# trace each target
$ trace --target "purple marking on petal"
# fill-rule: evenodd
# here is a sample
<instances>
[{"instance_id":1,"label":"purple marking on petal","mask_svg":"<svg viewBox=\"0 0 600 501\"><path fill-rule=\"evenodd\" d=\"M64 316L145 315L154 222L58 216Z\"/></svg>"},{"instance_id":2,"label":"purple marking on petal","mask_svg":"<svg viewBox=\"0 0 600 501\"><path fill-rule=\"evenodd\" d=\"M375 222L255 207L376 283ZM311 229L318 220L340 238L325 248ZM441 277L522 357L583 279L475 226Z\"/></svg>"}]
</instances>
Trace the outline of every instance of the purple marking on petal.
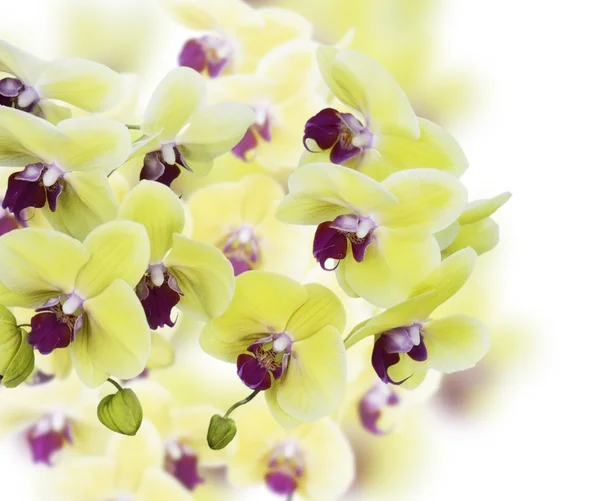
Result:
<instances>
[{"instance_id":1,"label":"purple marking on petal","mask_svg":"<svg viewBox=\"0 0 600 501\"><path fill-rule=\"evenodd\" d=\"M247 271L251 271L253 268L252 264L246 259L241 258L235 255L229 255L231 256L226 256L232 265L233 267L235 277Z\"/></svg>"},{"instance_id":2,"label":"purple marking on petal","mask_svg":"<svg viewBox=\"0 0 600 501\"><path fill-rule=\"evenodd\" d=\"M407 327L398 327L385 332L381 338L381 342L386 352L391 353L408 353L413 347L414 345Z\"/></svg>"},{"instance_id":3,"label":"purple marking on petal","mask_svg":"<svg viewBox=\"0 0 600 501\"><path fill-rule=\"evenodd\" d=\"M164 279L160 286L157 286L153 283L148 270L136 287L136 293L143 307L149 325L152 330L166 326L173 327L176 323L170 319L172 310L178 303L182 294L179 289L176 279L165 270L163 275Z\"/></svg>"},{"instance_id":4,"label":"purple marking on petal","mask_svg":"<svg viewBox=\"0 0 600 501\"><path fill-rule=\"evenodd\" d=\"M307 144L308 139L315 141L321 150L327 150L333 147L338 141L343 122L338 111L331 108L327 108L322 110L308 120L305 126L303 141L305 148L309 151L311 151Z\"/></svg>"},{"instance_id":5,"label":"purple marking on petal","mask_svg":"<svg viewBox=\"0 0 600 501\"><path fill-rule=\"evenodd\" d=\"M259 390L263 391L269 389L271 386L271 378L268 369L262 365L260 363L254 356L247 354L242 354L238 356L237 363L237 374L247 387L253 390Z\"/></svg>"},{"instance_id":6,"label":"purple marking on petal","mask_svg":"<svg viewBox=\"0 0 600 501\"><path fill-rule=\"evenodd\" d=\"M372 365L376 373L382 382L386 383L398 384L391 379L388 374L388 369L397 364L400 360L400 355L397 353L388 353L385 349L385 339L384 341L382 336L375 341L371 359Z\"/></svg>"},{"instance_id":7,"label":"purple marking on petal","mask_svg":"<svg viewBox=\"0 0 600 501\"><path fill-rule=\"evenodd\" d=\"M368 248L372 242L372 238L370 233L368 236L363 239L357 239L357 241L351 241L352 253L354 258L356 262L363 262Z\"/></svg>"},{"instance_id":8,"label":"purple marking on petal","mask_svg":"<svg viewBox=\"0 0 600 501\"><path fill-rule=\"evenodd\" d=\"M286 472L275 471L268 473L265 477L265 481L269 489L276 494L281 495L288 495L293 493L297 488L297 482L294 477Z\"/></svg>"},{"instance_id":9,"label":"purple marking on petal","mask_svg":"<svg viewBox=\"0 0 600 501\"><path fill-rule=\"evenodd\" d=\"M52 311L46 311L36 314L31 320L32 327L27 339L29 343L42 354L46 355L58 348L66 348L72 342L72 325L70 322L72 316L62 315L63 319L58 313L59 309L55 309Z\"/></svg>"},{"instance_id":10,"label":"purple marking on petal","mask_svg":"<svg viewBox=\"0 0 600 501\"><path fill-rule=\"evenodd\" d=\"M427 360L428 355L426 346L424 340L423 336L424 335L420 334L420 344L415 346L408 352L408 356L409 356L414 360L418 362L422 362Z\"/></svg>"},{"instance_id":11,"label":"purple marking on petal","mask_svg":"<svg viewBox=\"0 0 600 501\"><path fill-rule=\"evenodd\" d=\"M145 155L144 160L144 164L140 172L140 180L148 180L155 181L170 187L171 183L179 176L181 172L177 164L171 165L164 162L160 152L152 152ZM176 160L178 152L176 148Z\"/></svg>"},{"instance_id":12,"label":"purple marking on petal","mask_svg":"<svg viewBox=\"0 0 600 501\"><path fill-rule=\"evenodd\" d=\"M252 161L252 156L248 154L255 150L258 145L257 139L253 130L253 126L250 126L243 137L238 144L233 147L231 151L236 157L242 160L247 161Z\"/></svg>"},{"instance_id":13,"label":"purple marking on petal","mask_svg":"<svg viewBox=\"0 0 600 501\"><path fill-rule=\"evenodd\" d=\"M178 480L187 490L192 491L199 485L204 483L204 479L198 474L198 458L192 449L186 446L179 446L179 444L173 444L173 446L178 448L178 453L175 458L168 453L169 449L167 447L167 454L165 462L165 470Z\"/></svg>"},{"instance_id":14,"label":"purple marking on petal","mask_svg":"<svg viewBox=\"0 0 600 501\"><path fill-rule=\"evenodd\" d=\"M354 233L358 230L359 224L361 218L353 213L348 215L341 215L337 217L331 222L330 227L344 232Z\"/></svg>"},{"instance_id":15,"label":"purple marking on petal","mask_svg":"<svg viewBox=\"0 0 600 501\"><path fill-rule=\"evenodd\" d=\"M350 142L342 138L335 145L332 149L330 155L330 159L332 163L337 164L342 164L347 161L351 159L360 155L363 149L353 146Z\"/></svg>"},{"instance_id":16,"label":"purple marking on petal","mask_svg":"<svg viewBox=\"0 0 600 501\"><path fill-rule=\"evenodd\" d=\"M179 55L178 60L179 66L183 66L191 68L200 73L206 68L207 60L204 47L200 39L189 39L184 45Z\"/></svg>"},{"instance_id":17,"label":"purple marking on petal","mask_svg":"<svg viewBox=\"0 0 600 501\"><path fill-rule=\"evenodd\" d=\"M24 88L24 84L19 80L15 78L8 77L0 80L0 96L3 96L7 98L12 98L17 97Z\"/></svg>"},{"instance_id":18,"label":"purple marking on petal","mask_svg":"<svg viewBox=\"0 0 600 501\"><path fill-rule=\"evenodd\" d=\"M18 217L24 209L30 207L39 208L44 207L46 200L46 189L41 181L37 181L31 182L18 179L19 173L14 173L9 176L6 193L2 202L2 207L9 210Z\"/></svg>"},{"instance_id":19,"label":"purple marking on petal","mask_svg":"<svg viewBox=\"0 0 600 501\"><path fill-rule=\"evenodd\" d=\"M70 425L64 418L58 419L52 415L48 415L43 417L33 426L27 431L26 436L32 456L33 463L43 463L51 467L51 460L54 453L63 448L66 443L73 443L70 431Z\"/></svg>"},{"instance_id":20,"label":"purple marking on petal","mask_svg":"<svg viewBox=\"0 0 600 501\"><path fill-rule=\"evenodd\" d=\"M31 386L36 386L44 384L51 381L55 379L54 375L44 373L44 372L38 369L33 372L27 383L27 384Z\"/></svg>"},{"instance_id":21,"label":"purple marking on petal","mask_svg":"<svg viewBox=\"0 0 600 501\"><path fill-rule=\"evenodd\" d=\"M272 140L271 125L271 120L267 110L263 109L259 109L257 113L261 112L260 113L264 115L264 119L263 117L262 122L263 123L255 122L254 126L256 132L264 141L269 142Z\"/></svg>"},{"instance_id":22,"label":"purple marking on petal","mask_svg":"<svg viewBox=\"0 0 600 501\"><path fill-rule=\"evenodd\" d=\"M0 213L0 236L5 234L11 231L18 229L22 227L21 222L17 218L10 214L8 210L2 210Z\"/></svg>"},{"instance_id":23,"label":"purple marking on petal","mask_svg":"<svg viewBox=\"0 0 600 501\"><path fill-rule=\"evenodd\" d=\"M215 78L219 76L225 68L229 62L228 58L215 61L209 60L207 67L208 67L208 73L211 78Z\"/></svg>"},{"instance_id":24,"label":"purple marking on petal","mask_svg":"<svg viewBox=\"0 0 600 501\"><path fill-rule=\"evenodd\" d=\"M348 245L346 235L338 230L331 227L332 222L323 222L317 228L313 243L313 255L317 260L323 269L329 271L333 271L325 266L328 259L341 260L346 257Z\"/></svg>"},{"instance_id":25,"label":"purple marking on petal","mask_svg":"<svg viewBox=\"0 0 600 501\"><path fill-rule=\"evenodd\" d=\"M59 197L63 190L63 185L58 181L53 184L53 185L46 187L46 195L48 203L49 208L52 212L56 212L57 201Z\"/></svg>"},{"instance_id":26,"label":"purple marking on petal","mask_svg":"<svg viewBox=\"0 0 600 501\"><path fill-rule=\"evenodd\" d=\"M259 239L251 226L245 225L232 232L227 236L225 240L220 246L224 255L225 255L232 265L236 276L256 268L259 264L260 260L260 254Z\"/></svg>"},{"instance_id":27,"label":"purple marking on petal","mask_svg":"<svg viewBox=\"0 0 600 501\"><path fill-rule=\"evenodd\" d=\"M389 433L378 427L378 422L381 417L382 411L386 406L397 406L400 402L398 395L387 386L378 382L366 392L359 402L359 417L364 428L371 433L380 436Z\"/></svg>"},{"instance_id":28,"label":"purple marking on petal","mask_svg":"<svg viewBox=\"0 0 600 501\"><path fill-rule=\"evenodd\" d=\"M15 178L19 180L33 182L40 180L40 178L45 168L44 164L40 163L28 164L23 171L16 173Z\"/></svg>"}]
</instances>

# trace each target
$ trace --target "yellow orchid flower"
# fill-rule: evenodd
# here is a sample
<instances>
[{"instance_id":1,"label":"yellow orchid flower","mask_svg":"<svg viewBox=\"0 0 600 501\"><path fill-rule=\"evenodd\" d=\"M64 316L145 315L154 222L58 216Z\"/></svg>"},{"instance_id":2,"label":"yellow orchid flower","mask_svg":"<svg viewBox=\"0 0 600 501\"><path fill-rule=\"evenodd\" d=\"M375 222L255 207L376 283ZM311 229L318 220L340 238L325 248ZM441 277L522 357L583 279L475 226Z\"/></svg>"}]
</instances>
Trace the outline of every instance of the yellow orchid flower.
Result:
<instances>
[{"instance_id":1,"label":"yellow orchid flower","mask_svg":"<svg viewBox=\"0 0 600 501\"><path fill-rule=\"evenodd\" d=\"M143 226L129 221L113 221L100 226L90 233L82 243L64 234L53 231L27 228L5 234L0 239L0 259L4 265L0 268L0 304L38 309L33 317L28 340L41 354L51 353L57 348L69 348L75 369L82 381L90 387L100 386L111 374L125 379L137 376L144 368L150 353L150 336L143 310L133 289L147 269L150 253L148 237Z\"/></svg>"},{"instance_id":2,"label":"yellow orchid flower","mask_svg":"<svg viewBox=\"0 0 600 501\"><path fill-rule=\"evenodd\" d=\"M472 249L468 248L457 252L443 261L430 275L413 290L409 299L356 326L345 341L346 347L349 348L366 337L375 336L375 342L372 354L372 364L376 373L384 383L403 384L407 387L415 387L422 383L429 369L450 373L468 369L474 366L486 354L489 344L488 330L480 321L462 314L436 320L429 319L432 312L460 289L469 277L475 264L476 254Z\"/></svg>"},{"instance_id":3,"label":"yellow orchid flower","mask_svg":"<svg viewBox=\"0 0 600 501\"><path fill-rule=\"evenodd\" d=\"M254 113L246 106L236 103L224 103L204 107L205 93L205 84L203 78L196 72L188 68L181 67L170 71L160 83L153 94L147 107L140 128L143 136L134 143L134 149L130 157L129 166L134 169L133 176L137 176L139 180L151 180L170 186L176 180L173 189L183 192L190 177L206 175L210 171L214 159L227 152L239 142L254 119ZM143 157L143 169L138 170L140 157Z\"/></svg>"},{"instance_id":4,"label":"yellow orchid flower","mask_svg":"<svg viewBox=\"0 0 600 501\"><path fill-rule=\"evenodd\" d=\"M296 39L309 39L312 34L312 26L306 19L292 11L278 8L268 8L254 9L241 0L221 0L217 2L209 0L162 0L166 8L176 20L188 28L201 34L186 41L179 55L179 65L192 68L198 72L204 72L213 79L224 72L233 73L252 73L259 61L274 48L286 42Z\"/></svg>"},{"instance_id":5,"label":"yellow orchid flower","mask_svg":"<svg viewBox=\"0 0 600 501\"><path fill-rule=\"evenodd\" d=\"M304 141L306 150L300 164L329 160L361 171L379 181L399 170L417 168L434 168L460 175L466 170L467 162L461 148L451 136L436 124L416 116L406 96L395 80L379 63L362 53L350 50L338 50L332 47L320 47L316 53L323 78L334 95L343 103L359 113L359 118L352 113L343 113L333 108L325 108L306 122Z\"/></svg>"},{"instance_id":6,"label":"yellow orchid flower","mask_svg":"<svg viewBox=\"0 0 600 501\"><path fill-rule=\"evenodd\" d=\"M228 76L209 82L209 100L216 103L230 101L243 102L252 108L255 114L255 119L240 142L233 147L232 153L242 161L249 163L255 160L269 171L288 173L296 167L302 151L302 130L308 114L313 114L324 107L326 101L318 94L316 85L311 83L308 53L313 59L317 44L307 41L289 42L272 51L262 60L254 74L236 75Z\"/></svg>"},{"instance_id":7,"label":"yellow orchid flower","mask_svg":"<svg viewBox=\"0 0 600 501\"><path fill-rule=\"evenodd\" d=\"M305 229L284 224L275 218L275 211L284 194L282 186L267 175L255 174L242 178L239 182L219 183L196 191L189 199L188 206L192 221L191 237L196 240L218 246L232 265L235 275L254 269L277 272L297 278L303 277L312 263L308 247L310 236Z\"/></svg>"},{"instance_id":8,"label":"yellow orchid flower","mask_svg":"<svg viewBox=\"0 0 600 501\"><path fill-rule=\"evenodd\" d=\"M49 491L58 499L66 501L79 501L83 499L90 501L120 500L153 501L193 501L192 494L171 475L163 469L164 454L162 440L156 428L150 422L144 422L136 436L130 437L115 435L108 441L106 456L81 456L66 460L59 464L48 479ZM218 498L205 497L209 501Z\"/></svg>"},{"instance_id":9,"label":"yellow orchid flower","mask_svg":"<svg viewBox=\"0 0 600 501\"><path fill-rule=\"evenodd\" d=\"M265 271L250 271L238 276L232 301L228 309L220 316L208 322L200 337L201 347L209 354L224 361L237 363L238 375L247 386L256 391L264 391L267 402L276 419L284 426L293 426L302 421L313 421L329 414L336 408L343 395L346 378L346 359L340 334L345 324L345 312L339 300L329 289L317 284L302 285L287 277Z\"/></svg>"},{"instance_id":10,"label":"yellow orchid flower","mask_svg":"<svg viewBox=\"0 0 600 501\"><path fill-rule=\"evenodd\" d=\"M436 235L444 255L449 255L463 248L472 247L479 255L491 251L499 243L499 225L490 217L510 199L511 193L505 192L491 199L474 201L468 204L466 208L455 223L447 228L440 234Z\"/></svg>"},{"instance_id":11,"label":"yellow orchid flower","mask_svg":"<svg viewBox=\"0 0 600 501\"><path fill-rule=\"evenodd\" d=\"M7 190L1 206L10 210L18 219L27 220L24 210L30 207L42 208L45 216L53 227L80 240L84 239L88 233L99 225L115 218L118 206L106 176L128 157L131 147L131 142L127 127L104 117L83 117L64 120L56 126L35 116L8 107L0 107L0 166L25 167L22 171L14 173L8 179Z\"/></svg>"},{"instance_id":12,"label":"yellow orchid flower","mask_svg":"<svg viewBox=\"0 0 600 501\"><path fill-rule=\"evenodd\" d=\"M27 448L33 462L50 466L72 453L102 453L109 433L99 425L96 416L96 393L88 389L74 376L64 380L59 380L37 370L25 384L21 385L17 391L1 391L0 396L0 404L3 410L0 420L0 435L18 434L24 438L23 443Z\"/></svg>"},{"instance_id":13,"label":"yellow orchid flower","mask_svg":"<svg viewBox=\"0 0 600 501\"><path fill-rule=\"evenodd\" d=\"M54 99L91 112L105 111L117 103L120 98L122 83L120 75L107 67L96 62L74 58L64 58L49 62L44 61L1 40L0 41L0 72L12 75L0 80L0 106L7 106L43 117L54 123L69 117L71 112L68 108L55 104Z\"/></svg>"},{"instance_id":14,"label":"yellow orchid flower","mask_svg":"<svg viewBox=\"0 0 600 501\"><path fill-rule=\"evenodd\" d=\"M280 204L277 215L281 221L294 224L318 225L313 245L313 254L323 269L336 271L338 282L348 294L354 297L359 296L378 306L387 307L404 300L412 288L440 262L440 249L433 234L451 224L460 214L466 204L466 190L456 177L436 169L410 169L393 174L382 183L378 183L364 174L339 165L320 163L299 167L289 178L289 193Z\"/></svg>"},{"instance_id":15,"label":"yellow orchid flower","mask_svg":"<svg viewBox=\"0 0 600 501\"><path fill-rule=\"evenodd\" d=\"M144 226L149 236L150 246L150 264L136 287L136 293L142 304L151 330L166 326L173 327L174 323L171 318L171 311L175 306L204 320L220 315L227 307L233 294L234 277L231 265L222 253L212 245L191 240L182 235L185 222L185 213L180 200L166 185L149 181L143 181L127 194L119 210L118 218L134 221Z\"/></svg>"},{"instance_id":16,"label":"yellow orchid flower","mask_svg":"<svg viewBox=\"0 0 600 501\"><path fill-rule=\"evenodd\" d=\"M235 487L245 487L253 485L265 485L269 491L280 496L298 496L307 501L332 501L341 498L351 486L355 469L353 452L347 439L338 425L328 418L313 423L305 424L291 431L281 429L263 405L250 405L239 411L237 418L238 428L238 448L229 465L228 472L228 479Z\"/></svg>"}]
</instances>

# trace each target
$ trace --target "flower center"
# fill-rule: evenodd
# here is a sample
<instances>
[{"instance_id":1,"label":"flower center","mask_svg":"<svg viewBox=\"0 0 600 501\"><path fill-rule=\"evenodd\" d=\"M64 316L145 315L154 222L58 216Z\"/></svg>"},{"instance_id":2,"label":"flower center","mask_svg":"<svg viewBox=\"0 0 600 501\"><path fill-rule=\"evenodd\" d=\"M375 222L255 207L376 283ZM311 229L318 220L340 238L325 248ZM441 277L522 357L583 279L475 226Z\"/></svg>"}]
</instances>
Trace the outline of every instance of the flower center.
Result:
<instances>
[{"instance_id":1,"label":"flower center","mask_svg":"<svg viewBox=\"0 0 600 501\"><path fill-rule=\"evenodd\" d=\"M415 361L421 362L427 360L427 351L422 332L422 325L418 323L411 324L413 325L399 327L392 329L383 333L376 339L372 354L372 365L379 378L385 383L390 383L397 385L404 383L407 379L397 382L392 380L388 374L388 369L397 364L400 360L400 354L406 354Z\"/></svg>"},{"instance_id":2,"label":"flower center","mask_svg":"<svg viewBox=\"0 0 600 501\"><path fill-rule=\"evenodd\" d=\"M254 153L261 139L266 142L272 141L272 119L267 106L258 106L254 108L255 114L255 121L248 129L244 136L237 145L232 148L232 153L240 159L248 162L254 160L255 156Z\"/></svg>"},{"instance_id":3,"label":"flower center","mask_svg":"<svg viewBox=\"0 0 600 501\"><path fill-rule=\"evenodd\" d=\"M35 89L26 85L19 79L9 77L0 80L0 106L5 106L15 108L22 111L30 113L34 111L40 99L40 97Z\"/></svg>"},{"instance_id":4,"label":"flower center","mask_svg":"<svg viewBox=\"0 0 600 501\"><path fill-rule=\"evenodd\" d=\"M361 399L359 405L359 417L364 428L371 433L377 435L387 434L377 425L380 419L383 411L386 407L394 407L400 405L400 400L398 396L390 387L385 384L378 382L367 391Z\"/></svg>"},{"instance_id":5,"label":"flower center","mask_svg":"<svg viewBox=\"0 0 600 501\"><path fill-rule=\"evenodd\" d=\"M331 108L325 108L306 122L303 141L305 148L309 151L315 152L316 148L320 151L331 150L330 156L331 163L342 164L353 158L360 157L365 149L371 148L373 143L373 136L369 129L350 113L343 113Z\"/></svg>"},{"instance_id":6,"label":"flower center","mask_svg":"<svg viewBox=\"0 0 600 501\"><path fill-rule=\"evenodd\" d=\"M32 456L34 463L44 463L49 466L51 465L51 458L54 453L62 448L67 442L72 443L71 427L69 422L65 415L59 412L43 416L40 420L27 430L26 435L27 440Z\"/></svg>"},{"instance_id":7,"label":"flower center","mask_svg":"<svg viewBox=\"0 0 600 501\"><path fill-rule=\"evenodd\" d=\"M73 340L75 335L81 327L83 322L83 314L80 309L82 301L77 295L70 295L62 305L59 297L51 299L43 306L35 311L39 313L32 317L31 322L31 330L28 336L28 342L44 356L59 348L66 348Z\"/></svg>"},{"instance_id":8,"label":"flower center","mask_svg":"<svg viewBox=\"0 0 600 501\"><path fill-rule=\"evenodd\" d=\"M17 219L24 220L25 218L23 212L27 207L41 208L45 206L47 200L49 208L53 212L56 210L57 200L63 189L62 179L64 172L57 166L53 164L47 165L40 163L28 164L22 171L11 174L8 180L6 193L2 202L2 207L14 214Z\"/></svg>"},{"instance_id":9,"label":"flower center","mask_svg":"<svg viewBox=\"0 0 600 501\"><path fill-rule=\"evenodd\" d=\"M175 322L171 320L171 313L183 294L179 288L177 281L169 272L170 271L161 263L150 266L136 287L136 293L141 302L144 309L149 326L153 330L166 325L170 327L174 326Z\"/></svg>"},{"instance_id":10,"label":"flower center","mask_svg":"<svg viewBox=\"0 0 600 501\"><path fill-rule=\"evenodd\" d=\"M181 174L181 167L191 172L191 169L186 162L178 148L174 144L170 143L161 146L161 149L144 155L144 163L140 175L140 180L149 180L158 182L168 186Z\"/></svg>"},{"instance_id":11,"label":"flower center","mask_svg":"<svg viewBox=\"0 0 600 501\"><path fill-rule=\"evenodd\" d=\"M268 465L269 469L265 477L265 481L269 489L273 492L279 495L289 495L295 492L298 486L298 482L304 472L304 463L300 449L295 441L287 441L275 448L272 453Z\"/></svg>"},{"instance_id":12,"label":"flower center","mask_svg":"<svg viewBox=\"0 0 600 501\"><path fill-rule=\"evenodd\" d=\"M200 37L188 40L184 45L179 55L179 65L189 67L200 73L206 70L211 79L219 76L233 58L234 50L230 42L225 39L213 34L208 34Z\"/></svg>"},{"instance_id":13,"label":"flower center","mask_svg":"<svg viewBox=\"0 0 600 501\"><path fill-rule=\"evenodd\" d=\"M292 349L293 342L290 336L285 333L281 333L268 336L260 339L249 346L246 353L239 355L237 361L237 372L239 377L247 386L253 390L266 390L270 388L272 383L271 375L276 380L281 378L285 372L288 364Z\"/></svg>"},{"instance_id":14,"label":"flower center","mask_svg":"<svg viewBox=\"0 0 600 501\"><path fill-rule=\"evenodd\" d=\"M166 443L166 452L164 469L174 477L185 487L192 492L199 484L204 483L204 479L198 474L198 458L196 452L186 444L173 440Z\"/></svg>"},{"instance_id":15,"label":"flower center","mask_svg":"<svg viewBox=\"0 0 600 501\"><path fill-rule=\"evenodd\" d=\"M351 214L339 216L335 220L322 223L317 227L313 243L313 254L323 269L329 271L334 270L342 259L346 258L349 242L351 246L353 256L356 262L363 262L368 247L372 244L374 231L377 227L374 221L368 217L359 216Z\"/></svg>"},{"instance_id":16,"label":"flower center","mask_svg":"<svg viewBox=\"0 0 600 501\"><path fill-rule=\"evenodd\" d=\"M259 264L260 260L260 251L258 237L255 235L251 226L245 225L230 233L221 247L224 254L231 263L236 276L256 268Z\"/></svg>"}]
</instances>

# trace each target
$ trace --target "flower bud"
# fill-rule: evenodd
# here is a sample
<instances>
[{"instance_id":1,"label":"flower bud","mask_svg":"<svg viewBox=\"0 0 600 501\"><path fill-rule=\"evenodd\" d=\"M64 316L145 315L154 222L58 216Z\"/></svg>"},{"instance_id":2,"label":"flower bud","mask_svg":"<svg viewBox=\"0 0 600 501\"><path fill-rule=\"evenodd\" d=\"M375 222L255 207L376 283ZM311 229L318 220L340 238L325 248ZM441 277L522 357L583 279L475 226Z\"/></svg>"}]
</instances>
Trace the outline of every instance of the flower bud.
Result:
<instances>
[{"instance_id":1,"label":"flower bud","mask_svg":"<svg viewBox=\"0 0 600 501\"><path fill-rule=\"evenodd\" d=\"M0 305L0 383L6 387L12 388L17 386L29 377L34 367L34 357L33 348L27 341L27 335L26 331L17 327L16 320L10 311L4 307Z\"/></svg>"},{"instance_id":2,"label":"flower bud","mask_svg":"<svg viewBox=\"0 0 600 501\"><path fill-rule=\"evenodd\" d=\"M98 406L97 415L101 423L111 430L121 434L132 436L136 434L141 425L143 417L143 412L141 404L135 393L130 389L120 389L116 394L112 394L107 396L102 399Z\"/></svg>"},{"instance_id":3,"label":"flower bud","mask_svg":"<svg viewBox=\"0 0 600 501\"><path fill-rule=\"evenodd\" d=\"M211 419L207 435L207 439L209 446L212 450L219 450L225 448L234 438L237 432L236 423L230 418L223 417L215 414Z\"/></svg>"}]
</instances>

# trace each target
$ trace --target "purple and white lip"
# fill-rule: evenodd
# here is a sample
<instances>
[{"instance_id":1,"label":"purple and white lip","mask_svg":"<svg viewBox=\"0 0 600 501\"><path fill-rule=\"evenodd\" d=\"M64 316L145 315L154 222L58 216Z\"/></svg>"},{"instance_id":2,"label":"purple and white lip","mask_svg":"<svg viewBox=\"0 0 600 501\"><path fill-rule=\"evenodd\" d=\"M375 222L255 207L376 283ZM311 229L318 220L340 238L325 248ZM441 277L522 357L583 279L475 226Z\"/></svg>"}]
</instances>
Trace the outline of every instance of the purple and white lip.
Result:
<instances>
[{"instance_id":1,"label":"purple and white lip","mask_svg":"<svg viewBox=\"0 0 600 501\"><path fill-rule=\"evenodd\" d=\"M36 107L40 100L40 96L34 88L27 85L18 78L8 77L0 80L0 106L11 107L29 113L36 111Z\"/></svg>"},{"instance_id":2,"label":"purple and white lip","mask_svg":"<svg viewBox=\"0 0 600 501\"><path fill-rule=\"evenodd\" d=\"M183 294L179 287L176 279L170 274L168 269L161 263L150 266L136 287L136 293L144 309L149 326L153 330L163 326L173 327L176 323L171 319L172 309L179 303L180 298Z\"/></svg>"},{"instance_id":3,"label":"purple and white lip","mask_svg":"<svg viewBox=\"0 0 600 501\"><path fill-rule=\"evenodd\" d=\"M381 382L377 382L364 394L359 403L358 409L359 413L359 417L364 429L373 434L380 436L390 432L383 430L379 427L379 421L384 410L389 407L397 407L400 403L400 398L389 386Z\"/></svg>"},{"instance_id":4,"label":"purple and white lip","mask_svg":"<svg viewBox=\"0 0 600 501\"><path fill-rule=\"evenodd\" d=\"M353 259L357 262L363 262L368 248L372 243L377 225L371 218L351 214L339 216L335 220L322 223L317 227L313 243L313 254L323 269L329 271L334 270L342 259L346 259L349 244L351 246ZM328 265L334 263L333 267Z\"/></svg>"},{"instance_id":5,"label":"purple and white lip","mask_svg":"<svg viewBox=\"0 0 600 501\"><path fill-rule=\"evenodd\" d=\"M166 443L165 452L165 460L164 469L181 483L187 490L192 491L199 485L206 481L198 474L198 456L194 449L184 443L174 440L172 440Z\"/></svg>"},{"instance_id":6,"label":"purple and white lip","mask_svg":"<svg viewBox=\"0 0 600 501\"><path fill-rule=\"evenodd\" d=\"M37 313L31 318L31 330L28 335L27 341L43 355L51 354L55 349L65 348L68 347L83 324L83 314L81 310L82 300L76 294L71 294L61 303L62 296L51 299L44 305L36 310Z\"/></svg>"},{"instance_id":7,"label":"purple and white lip","mask_svg":"<svg viewBox=\"0 0 600 501\"><path fill-rule=\"evenodd\" d=\"M273 449L268 465L268 470L265 476L265 482L270 491L278 495L287 496L291 495L297 490L299 482L304 474L305 468L302 453L297 443L291 439Z\"/></svg>"},{"instance_id":8,"label":"purple and white lip","mask_svg":"<svg viewBox=\"0 0 600 501\"><path fill-rule=\"evenodd\" d=\"M234 51L232 44L226 39L214 34L207 34L200 37L188 40L184 45L179 55L178 60L179 66L183 66L191 68L200 73L206 71L210 78L216 78L229 66L233 59Z\"/></svg>"},{"instance_id":9,"label":"purple and white lip","mask_svg":"<svg viewBox=\"0 0 600 501\"><path fill-rule=\"evenodd\" d=\"M254 160L254 156L255 151L258 146L260 141L268 142L272 142L272 134L273 118L268 106L254 106L255 118L254 123L249 127L244 136L237 145L233 147L231 151L233 155L242 160L248 162Z\"/></svg>"},{"instance_id":10,"label":"purple and white lip","mask_svg":"<svg viewBox=\"0 0 600 501\"><path fill-rule=\"evenodd\" d=\"M368 127L350 113L342 113L332 108L326 108L309 119L305 126L303 142L307 151L313 152L330 150L330 159L332 163L342 164L354 158L362 157L364 151L373 146L373 135Z\"/></svg>"},{"instance_id":11,"label":"purple and white lip","mask_svg":"<svg viewBox=\"0 0 600 501\"><path fill-rule=\"evenodd\" d=\"M293 341L289 335L285 333L281 333L267 336L258 340L250 345L247 349L247 353L239 355L237 361L237 373L246 386L253 390L263 391L269 389L272 384L272 380L278 380L284 375L287 368L292 351Z\"/></svg>"},{"instance_id":12,"label":"purple and white lip","mask_svg":"<svg viewBox=\"0 0 600 501\"><path fill-rule=\"evenodd\" d=\"M181 152L176 145L172 143L168 143L161 146L160 150L154 151L146 154L144 158L143 166L140 172L140 180L146 180L155 181L170 187L172 183L181 173L181 168L193 172L186 162Z\"/></svg>"},{"instance_id":13,"label":"purple and white lip","mask_svg":"<svg viewBox=\"0 0 600 501\"><path fill-rule=\"evenodd\" d=\"M73 440L71 430L71 425L67 417L60 412L55 412L44 416L26 431L26 437L32 458L34 463L43 463L48 466L52 466L52 457L67 444L72 444Z\"/></svg>"},{"instance_id":14,"label":"purple and white lip","mask_svg":"<svg viewBox=\"0 0 600 501\"><path fill-rule=\"evenodd\" d=\"M251 226L244 225L239 228L231 232L225 239L221 246L222 251L233 266L235 277L243 273L257 268L260 262L261 257L259 239Z\"/></svg>"},{"instance_id":15,"label":"purple and white lip","mask_svg":"<svg viewBox=\"0 0 600 501\"><path fill-rule=\"evenodd\" d=\"M408 378L401 381L395 381L390 378L388 374L388 369L393 366L399 363L401 355L405 354L415 361L419 362L423 362L427 360L427 350L422 332L422 325L417 322L409 326L402 326L386 331L376 338L371 359L374 370L383 383L390 383L396 385L400 385L405 382Z\"/></svg>"}]
</instances>

